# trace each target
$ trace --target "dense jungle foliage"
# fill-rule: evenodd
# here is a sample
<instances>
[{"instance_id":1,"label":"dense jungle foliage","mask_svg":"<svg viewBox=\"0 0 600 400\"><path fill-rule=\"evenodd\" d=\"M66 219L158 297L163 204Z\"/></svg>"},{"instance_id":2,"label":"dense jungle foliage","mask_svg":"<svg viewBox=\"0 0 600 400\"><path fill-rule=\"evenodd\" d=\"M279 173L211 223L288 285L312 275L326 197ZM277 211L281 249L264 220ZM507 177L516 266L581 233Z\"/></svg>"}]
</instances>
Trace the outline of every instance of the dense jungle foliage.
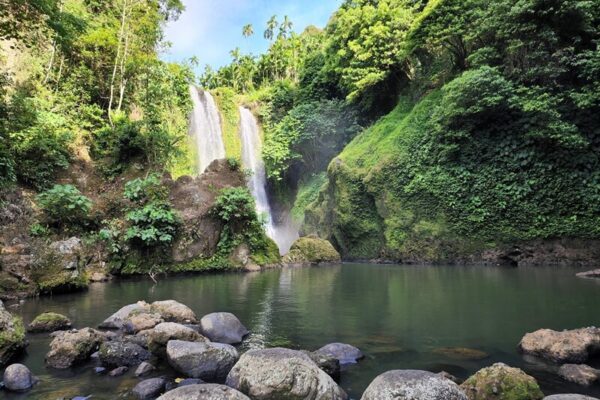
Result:
<instances>
[{"instance_id":1,"label":"dense jungle foliage","mask_svg":"<svg viewBox=\"0 0 600 400\"><path fill-rule=\"evenodd\" d=\"M598 238L600 223L600 3L586 0L430 0L346 0L323 31L310 27L301 34L290 33L286 22L279 25L279 35L272 34L277 25L275 16L263 35L272 42L269 52L257 58L233 52L232 64L216 72L207 69L203 81L210 86L227 86L244 93L248 103L259 102L265 133L264 158L272 185L299 189L294 215L299 216L306 210L304 230L329 238L345 257L436 261L459 258L485 248L527 240L555 238ZM328 163L328 178L320 193L313 188Z\"/></svg>"}]
</instances>

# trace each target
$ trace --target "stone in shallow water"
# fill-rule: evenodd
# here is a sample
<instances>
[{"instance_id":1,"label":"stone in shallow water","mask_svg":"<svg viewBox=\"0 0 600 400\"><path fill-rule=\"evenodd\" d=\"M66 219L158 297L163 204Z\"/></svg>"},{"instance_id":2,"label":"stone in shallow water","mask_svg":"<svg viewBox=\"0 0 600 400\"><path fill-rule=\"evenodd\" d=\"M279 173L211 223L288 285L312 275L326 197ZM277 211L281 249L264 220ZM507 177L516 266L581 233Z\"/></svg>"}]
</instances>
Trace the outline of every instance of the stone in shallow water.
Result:
<instances>
[{"instance_id":1,"label":"stone in shallow water","mask_svg":"<svg viewBox=\"0 0 600 400\"><path fill-rule=\"evenodd\" d=\"M234 314L223 312L207 314L200 320L200 328L202 333L212 341L221 343L232 344L241 343L243 339L249 332L247 329Z\"/></svg>"},{"instance_id":2,"label":"stone in shallow water","mask_svg":"<svg viewBox=\"0 0 600 400\"><path fill-rule=\"evenodd\" d=\"M486 400L490 399L505 400L519 399L528 400L541 400L544 396L535 379L519 369L510 367L502 363L497 363L492 366L480 370L475 374L469 378L460 386L465 392L470 400ZM493 397L489 394L493 392Z\"/></svg>"},{"instance_id":3,"label":"stone in shallow water","mask_svg":"<svg viewBox=\"0 0 600 400\"><path fill-rule=\"evenodd\" d=\"M128 367L124 366L113 369L113 370L110 371L108 375L112 377L116 377L124 375L129 369Z\"/></svg>"},{"instance_id":4,"label":"stone in shallow water","mask_svg":"<svg viewBox=\"0 0 600 400\"><path fill-rule=\"evenodd\" d=\"M137 368L134 374L138 377L146 375L156 370L155 366L148 362L144 361Z\"/></svg>"},{"instance_id":5,"label":"stone in shallow water","mask_svg":"<svg viewBox=\"0 0 600 400\"><path fill-rule=\"evenodd\" d=\"M138 399L143 400L155 399L157 397L164 391L167 382L166 378L161 377L157 378L147 379L140 382L135 386L132 392Z\"/></svg>"},{"instance_id":6,"label":"stone in shallow water","mask_svg":"<svg viewBox=\"0 0 600 400\"><path fill-rule=\"evenodd\" d=\"M273 348L261 350L251 350L242 355L227 377L226 384L242 392L254 400L271 400L275 399L298 400L347 400L347 395L335 382L332 378L323 371L305 354L301 352L283 348Z\"/></svg>"},{"instance_id":7,"label":"stone in shallow water","mask_svg":"<svg viewBox=\"0 0 600 400\"><path fill-rule=\"evenodd\" d=\"M168 362L177 371L189 377L212 381L221 381L225 379L227 375L239 358L238 352L233 346L225 344L208 342L190 342L173 340L168 342L166 350Z\"/></svg>"},{"instance_id":8,"label":"stone in shallow water","mask_svg":"<svg viewBox=\"0 0 600 400\"><path fill-rule=\"evenodd\" d=\"M580 385L587 386L591 385L591 384L600 380L600 370L595 369L587 365L583 364L563 364L559 369L558 373L562 378L566 380Z\"/></svg>"},{"instance_id":9,"label":"stone in shallow water","mask_svg":"<svg viewBox=\"0 0 600 400\"><path fill-rule=\"evenodd\" d=\"M596 269L594 270L583 272L577 273L576 276L582 278L600 278L600 269Z\"/></svg>"},{"instance_id":10,"label":"stone in shallow water","mask_svg":"<svg viewBox=\"0 0 600 400\"><path fill-rule=\"evenodd\" d=\"M46 357L46 363L53 368L61 369L65 369L82 362L86 361L97 349L99 344L107 340L103 333L90 328L85 328L80 330L66 331L58 331L53 334L54 338L50 344L50 351Z\"/></svg>"},{"instance_id":11,"label":"stone in shallow water","mask_svg":"<svg viewBox=\"0 0 600 400\"><path fill-rule=\"evenodd\" d=\"M480 350L470 348L460 347L442 347L444 348L439 348L432 351L436 354L442 355L450 358L462 360L481 360L490 356L488 354Z\"/></svg>"},{"instance_id":12,"label":"stone in shallow water","mask_svg":"<svg viewBox=\"0 0 600 400\"><path fill-rule=\"evenodd\" d=\"M197 320L195 313L187 306L174 300L166 300L164 301L156 301L151 304L151 308L152 312L160 314L164 321L180 323L195 323Z\"/></svg>"},{"instance_id":13,"label":"stone in shallow water","mask_svg":"<svg viewBox=\"0 0 600 400\"><path fill-rule=\"evenodd\" d=\"M338 359L341 365L352 364L357 362L364 357L363 353L357 348L348 344L340 343L332 343L324 346L317 350L315 353L321 353Z\"/></svg>"},{"instance_id":14,"label":"stone in shallow water","mask_svg":"<svg viewBox=\"0 0 600 400\"><path fill-rule=\"evenodd\" d=\"M194 330L181 324L170 322L166 322L158 325L152 329L140 332L137 336L146 337L149 350L154 354L162 357L166 356L166 345L171 340L178 340L194 342L207 342L209 340Z\"/></svg>"},{"instance_id":15,"label":"stone in shallow water","mask_svg":"<svg viewBox=\"0 0 600 400\"><path fill-rule=\"evenodd\" d=\"M132 313L137 313L149 311L150 305L143 301L140 301L134 304L127 305L123 307L106 319L99 325L100 328L105 329L121 329L124 323L127 319Z\"/></svg>"},{"instance_id":16,"label":"stone in shallow water","mask_svg":"<svg viewBox=\"0 0 600 400\"><path fill-rule=\"evenodd\" d=\"M339 360L329 355L317 352L301 351L312 359L317 365L321 369L329 375L336 380L338 380L340 376L341 369Z\"/></svg>"},{"instance_id":17,"label":"stone in shallow water","mask_svg":"<svg viewBox=\"0 0 600 400\"><path fill-rule=\"evenodd\" d=\"M38 380L25 365L19 364L12 364L6 368L3 376L3 380L5 388L10 391L21 392L27 391L33 387L37 382Z\"/></svg>"},{"instance_id":18,"label":"stone in shallow water","mask_svg":"<svg viewBox=\"0 0 600 400\"><path fill-rule=\"evenodd\" d=\"M58 330L63 330L71 328L71 322L66 316L59 314L51 312L47 312L39 315L30 323L28 327L28 331L33 333L42 332L52 332Z\"/></svg>"},{"instance_id":19,"label":"stone in shallow water","mask_svg":"<svg viewBox=\"0 0 600 400\"><path fill-rule=\"evenodd\" d=\"M158 400L250 400L248 397L238 391L224 385L210 384L200 384L198 385L189 385L178 388L168 392L157 399Z\"/></svg>"},{"instance_id":20,"label":"stone in shallow water","mask_svg":"<svg viewBox=\"0 0 600 400\"><path fill-rule=\"evenodd\" d=\"M150 352L135 343L120 341L104 342L100 347L99 354L99 358L102 364L107 367L136 366L140 364L141 362L149 360L151 356Z\"/></svg>"},{"instance_id":21,"label":"stone in shallow water","mask_svg":"<svg viewBox=\"0 0 600 400\"><path fill-rule=\"evenodd\" d=\"M364 392L360 400L467 400L467 398L458 385L451 381L431 372L416 370L393 370L382 374L375 378Z\"/></svg>"},{"instance_id":22,"label":"stone in shallow water","mask_svg":"<svg viewBox=\"0 0 600 400\"><path fill-rule=\"evenodd\" d=\"M568 363L582 363L587 361L590 356L600 351L600 328L589 327L580 329L561 331L556 331L548 329L541 329L532 333L528 333L524 336L519 344L520 349L523 353L546 359L559 364Z\"/></svg>"}]
</instances>

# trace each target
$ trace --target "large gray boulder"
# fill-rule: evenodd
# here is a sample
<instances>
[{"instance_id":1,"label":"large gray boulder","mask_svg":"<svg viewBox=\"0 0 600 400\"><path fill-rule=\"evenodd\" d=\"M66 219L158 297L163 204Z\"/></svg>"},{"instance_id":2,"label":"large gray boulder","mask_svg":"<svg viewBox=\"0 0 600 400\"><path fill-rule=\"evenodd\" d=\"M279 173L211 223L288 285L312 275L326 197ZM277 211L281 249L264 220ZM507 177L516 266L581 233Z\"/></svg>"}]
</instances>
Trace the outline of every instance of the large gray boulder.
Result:
<instances>
[{"instance_id":1,"label":"large gray boulder","mask_svg":"<svg viewBox=\"0 0 600 400\"><path fill-rule=\"evenodd\" d=\"M138 345L134 343L122 341L114 341L102 343L99 350L99 358L103 366L110 368L114 368L124 366L132 367L140 364L144 361L150 360L151 356L150 352Z\"/></svg>"},{"instance_id":2,"label":"large gray boulder","mask_svg":"<svg viewBox=\"0 0 600 400\"><path fill-rule=\"evenodd\" d=\"M10 391L21 392L27 391L33 387L38 381L38 380L25 365L19 364L13 364L7 367L3 375L3 380L5 388Z\"/></svg>"},{"instance_id":3,"label":"large gray boulder","mask_svg":"<svg viewBox=\"0 0 600 400\"><path fill-rule=\"evenodd\" d=\"M166 378L159 377L157 378L147 379L140 382L133 388L132 393L140 400L147 400L154 399L164 392L167 382Z\"/></svg>"},{"instance_id":4,"label":"large gray boulder","mask_svg":"<svg viewBox=\"0 0 600 400\"><path fill-rule=\"evenodd\" d=\"M364 392L360 400L467 400L466 396L457 385L453 382L436 374L430 372L417 370L393 370L384 373L375 378Z\"/></svg>"},{"instance_id":5,"label":"large gray boulder","mask_svg":"<svg viewBox=\"0 0 600 400\"><path fill-rule=\"evenodd\" d=\"M238 391L224 385L210 384L199 384L195 385L187 385L168 392L157 399L158 400L250 400L248 397Z\"/></svg>"},{"instance_id":6,"label":"large gray boulder","mask_svg":"<svg viewBox=\"0 0 600 400\"><path fill-rule=\"evenodd\" d=\"M90 328L84 328L80 330L66 331L59 331L54 333L54 338L50 344L50 350L46 357L46 363L53 368L61 369L65 369L77 364L85 361L97 350L99 345L106 340L106 337L100 332Z\"/></svg>"},{"instance_id":7,"label":"large gray boulder","mask_svg":"<svg viewBox=\"0 0 600 400\"><path fill-rule=\"evenodd\" d=\"M128 316L123 323L123 327L122 327L125 332L135 334L141 331L151 329L161 323L165 321L160 314L148 312L139 312Z\"/></svg>"},{"instance_id":8,"label":"large gray boulder","mask_svg":"<svg viewBox=\"0 0 600 400\"><path fill-rule=\"evenodd\" d=\"M221 343L232 344L241 343L243 339L249 332L234 314L223 312L219 312L206 315L200 321L201 332L212 341Z\"/></svg>"},{"instance_id":9,"label":"large gray boulder","mask_svg":"<svg viewBox=\"0 0 600 400\"><path fill-rule=\"evenodd\" d=\"M336 380L340 377L341 368L339 360L329 355L321 353L315 352L311 352L303 350L302 352L308 356L311 360L317 364L317 366L329 375Z\"/></svg>"},{"instance_id":10,"label":"large gray boulder","mask_svg":"<svg viewBox=\"0 0 600 400\"><path fill-rule=\"evenodd\" d=\"M150 305L143 301L138 301L137 303L124 306L116 312L102 322L99 326L99 328L106 329L121 329L128 318L135 313L150 312Z\"/></svg>"},{"instance_id":11,"label":"large gray boulder","mask_svg":"<svg viewBox=\"0 0 600 400\"><path fill-rule=\"evenodd\" d=\"M2 340L0 340L0 367L5 365L22 351L26 347L27 343L25 337L25 332L21 318L17 316L14 316L5 309L2 301L0 299L0 332L2 336Z\"/></svg>"},{"instance_id":12,"label":"large gray boulder","mask_svg":"<svg viewBox=\"0 0 600 400\"><path fill-rule=\"evenodd\" d=\"M224 380L239 358L239 354L233 346L226 344L206 342L189 342L176 340L172 340L167 343L166 353L169 364L177 371L189 377L202 379L208 381L220 381Z\"/></svg>"},{"instance_id":13,"label":"large gray boulder","mask_svg":"<svg viewBox=\"0 0 600 400\"><path fill-rule=\"evenodd\" d=\"M316 353L321 353L335 358L339 361L341 365L352 364L357 363L360 359L364 358L364 354L357 348L348 344L340 343L332 343L324 346L317 350Z\"/></svg>"},{"instance_id":14,"label":"large gray boulder","mask_svg":"<svg viewBox=\"0 0 600 400\"><path fill-rule=\"evenodd\" d=\"M191 328L174 322L166 322L159 324L152 329L139 332L137 336L145 338L149 349L152 353L161 357L166 355L165 350L167 343L171 340L178 340L192 342L207 342L209 340Z\"/></svg>"},{"instance_id":15,"label":"large gray boulder","mask_svg":"<svg viewBox=\"0 0 600 400\"><path fill-rule=\"evenodd\" d=\"M227 377L226 384L242 392L254 400L276 400L280 399L293 400L347 400L347 394L336 384L332 378L323 371L305 354L299 351L281 348L273 348L261 350L251 350L244 354L233 368Z\"/></svg>"},{"instance_id":16,"label":"large gray boulder","mask_svg":"<svg viewBox=\"0 0 600 400\"><path fill-rule=\"evenodd\" d=\"M596 369L584 364L564 364L559 368L558 373L562 378L570 382L585 386L590 386L591 384L600 380L600 370Z\"/></svg>"},{"instance_id":17,"label":"large gray boulder","mask_svg":"<svg viewBox=\"0 0 600 400\"><path fill-rule=\"evenodd\" d=\"M165 321L186 324L192 324L198 322L195 313L187 306L174 300L166 300L164 301L156 301L151 304L151 311L155 313L160 314Z\"/></svg>"},{"instance_id":18,"label":"large gray boulder","mask_svg":"<svg viewBox=\"0 0 600 400\"><path fill-rule=\"evenodd\" d=\"M532 333L528 333L524 336L519 344L519 348L523 353L546 359L559 364L568 363L582 363L587 361L589 357L600 352L600 328L589 327L580 329L561 331L556 331L548 329L541 329Z\"/></svg>"}]
</instances>

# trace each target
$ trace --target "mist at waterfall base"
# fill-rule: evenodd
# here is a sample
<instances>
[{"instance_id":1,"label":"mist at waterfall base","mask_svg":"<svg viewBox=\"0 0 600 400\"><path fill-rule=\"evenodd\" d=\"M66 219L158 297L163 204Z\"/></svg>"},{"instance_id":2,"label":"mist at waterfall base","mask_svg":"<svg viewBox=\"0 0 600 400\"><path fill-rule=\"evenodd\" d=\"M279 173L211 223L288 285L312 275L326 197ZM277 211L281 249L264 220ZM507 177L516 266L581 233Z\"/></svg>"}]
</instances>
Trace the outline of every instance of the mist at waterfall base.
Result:
<instances>
[{"instance_id":1,"label":"mist at waterfall base","mask_svg":"<svg viewBox=\"0 0 600 400\"><path fill-rule=\"evenodd\" d=\"M202 91L194 86L190 86L190 93L193 104L193 110L190 122L190 135L195 138L198 161L198 169L199 173L203 173L210 164L217 159L222 159L226 157L225 149L222 137L220 115L213 97L208 91Z\"/></svg>"},{"instance_id":2,"label":"mist at waterfall base","mask_svg":"<svg viewBox=\"0 0 600 400\"><path fill-rule=\"evenodd\" d=\"M262 149L262 145L257 121L251 111L243 107L240 107L240 134L242 145L242 165L252 172L248 179L248 186L255 200L258 214L265 216L266 220L265 226L267 235L276 242L282 255L288 252L293 242L299 237L298 230L294 225L289 217L278 223L274 219L272 210L268 198L266 189L267 185L265 168L261 157Z\"/></svg>"}]
</instances>

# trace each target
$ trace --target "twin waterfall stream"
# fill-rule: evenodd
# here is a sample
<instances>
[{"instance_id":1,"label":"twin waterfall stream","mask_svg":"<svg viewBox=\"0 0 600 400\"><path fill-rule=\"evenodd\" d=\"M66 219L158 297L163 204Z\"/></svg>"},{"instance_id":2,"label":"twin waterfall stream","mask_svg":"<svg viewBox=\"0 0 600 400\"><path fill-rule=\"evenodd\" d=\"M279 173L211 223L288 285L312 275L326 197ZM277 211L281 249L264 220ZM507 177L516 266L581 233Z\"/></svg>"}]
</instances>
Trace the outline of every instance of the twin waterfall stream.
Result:
<instances>
[{"instance_id":1,"label":"twin waterfall stream","mask_svg":"<svg viewBox=\"0 0 600 400\"><path fill-rule=\"evenodd\" d=\"M252 172L247 179L247 185L256 203L257 213L265 217L265 227L267 235L277 243L281 254L285 254L299 235L289 217L280 222L275 221L268 197L265 167L261 156L262 152L262 145L258 123L251 111L243 107L239 107L240 120L239 131L242 148L242 167ZM190 124L190 133L195 139L198 157L199 173L203 173L213 160L226 158L225 148L223 143L220 114L212 95L207 91L191 86L190 91L194 106Z\"/></svg>"}]
</instances>

